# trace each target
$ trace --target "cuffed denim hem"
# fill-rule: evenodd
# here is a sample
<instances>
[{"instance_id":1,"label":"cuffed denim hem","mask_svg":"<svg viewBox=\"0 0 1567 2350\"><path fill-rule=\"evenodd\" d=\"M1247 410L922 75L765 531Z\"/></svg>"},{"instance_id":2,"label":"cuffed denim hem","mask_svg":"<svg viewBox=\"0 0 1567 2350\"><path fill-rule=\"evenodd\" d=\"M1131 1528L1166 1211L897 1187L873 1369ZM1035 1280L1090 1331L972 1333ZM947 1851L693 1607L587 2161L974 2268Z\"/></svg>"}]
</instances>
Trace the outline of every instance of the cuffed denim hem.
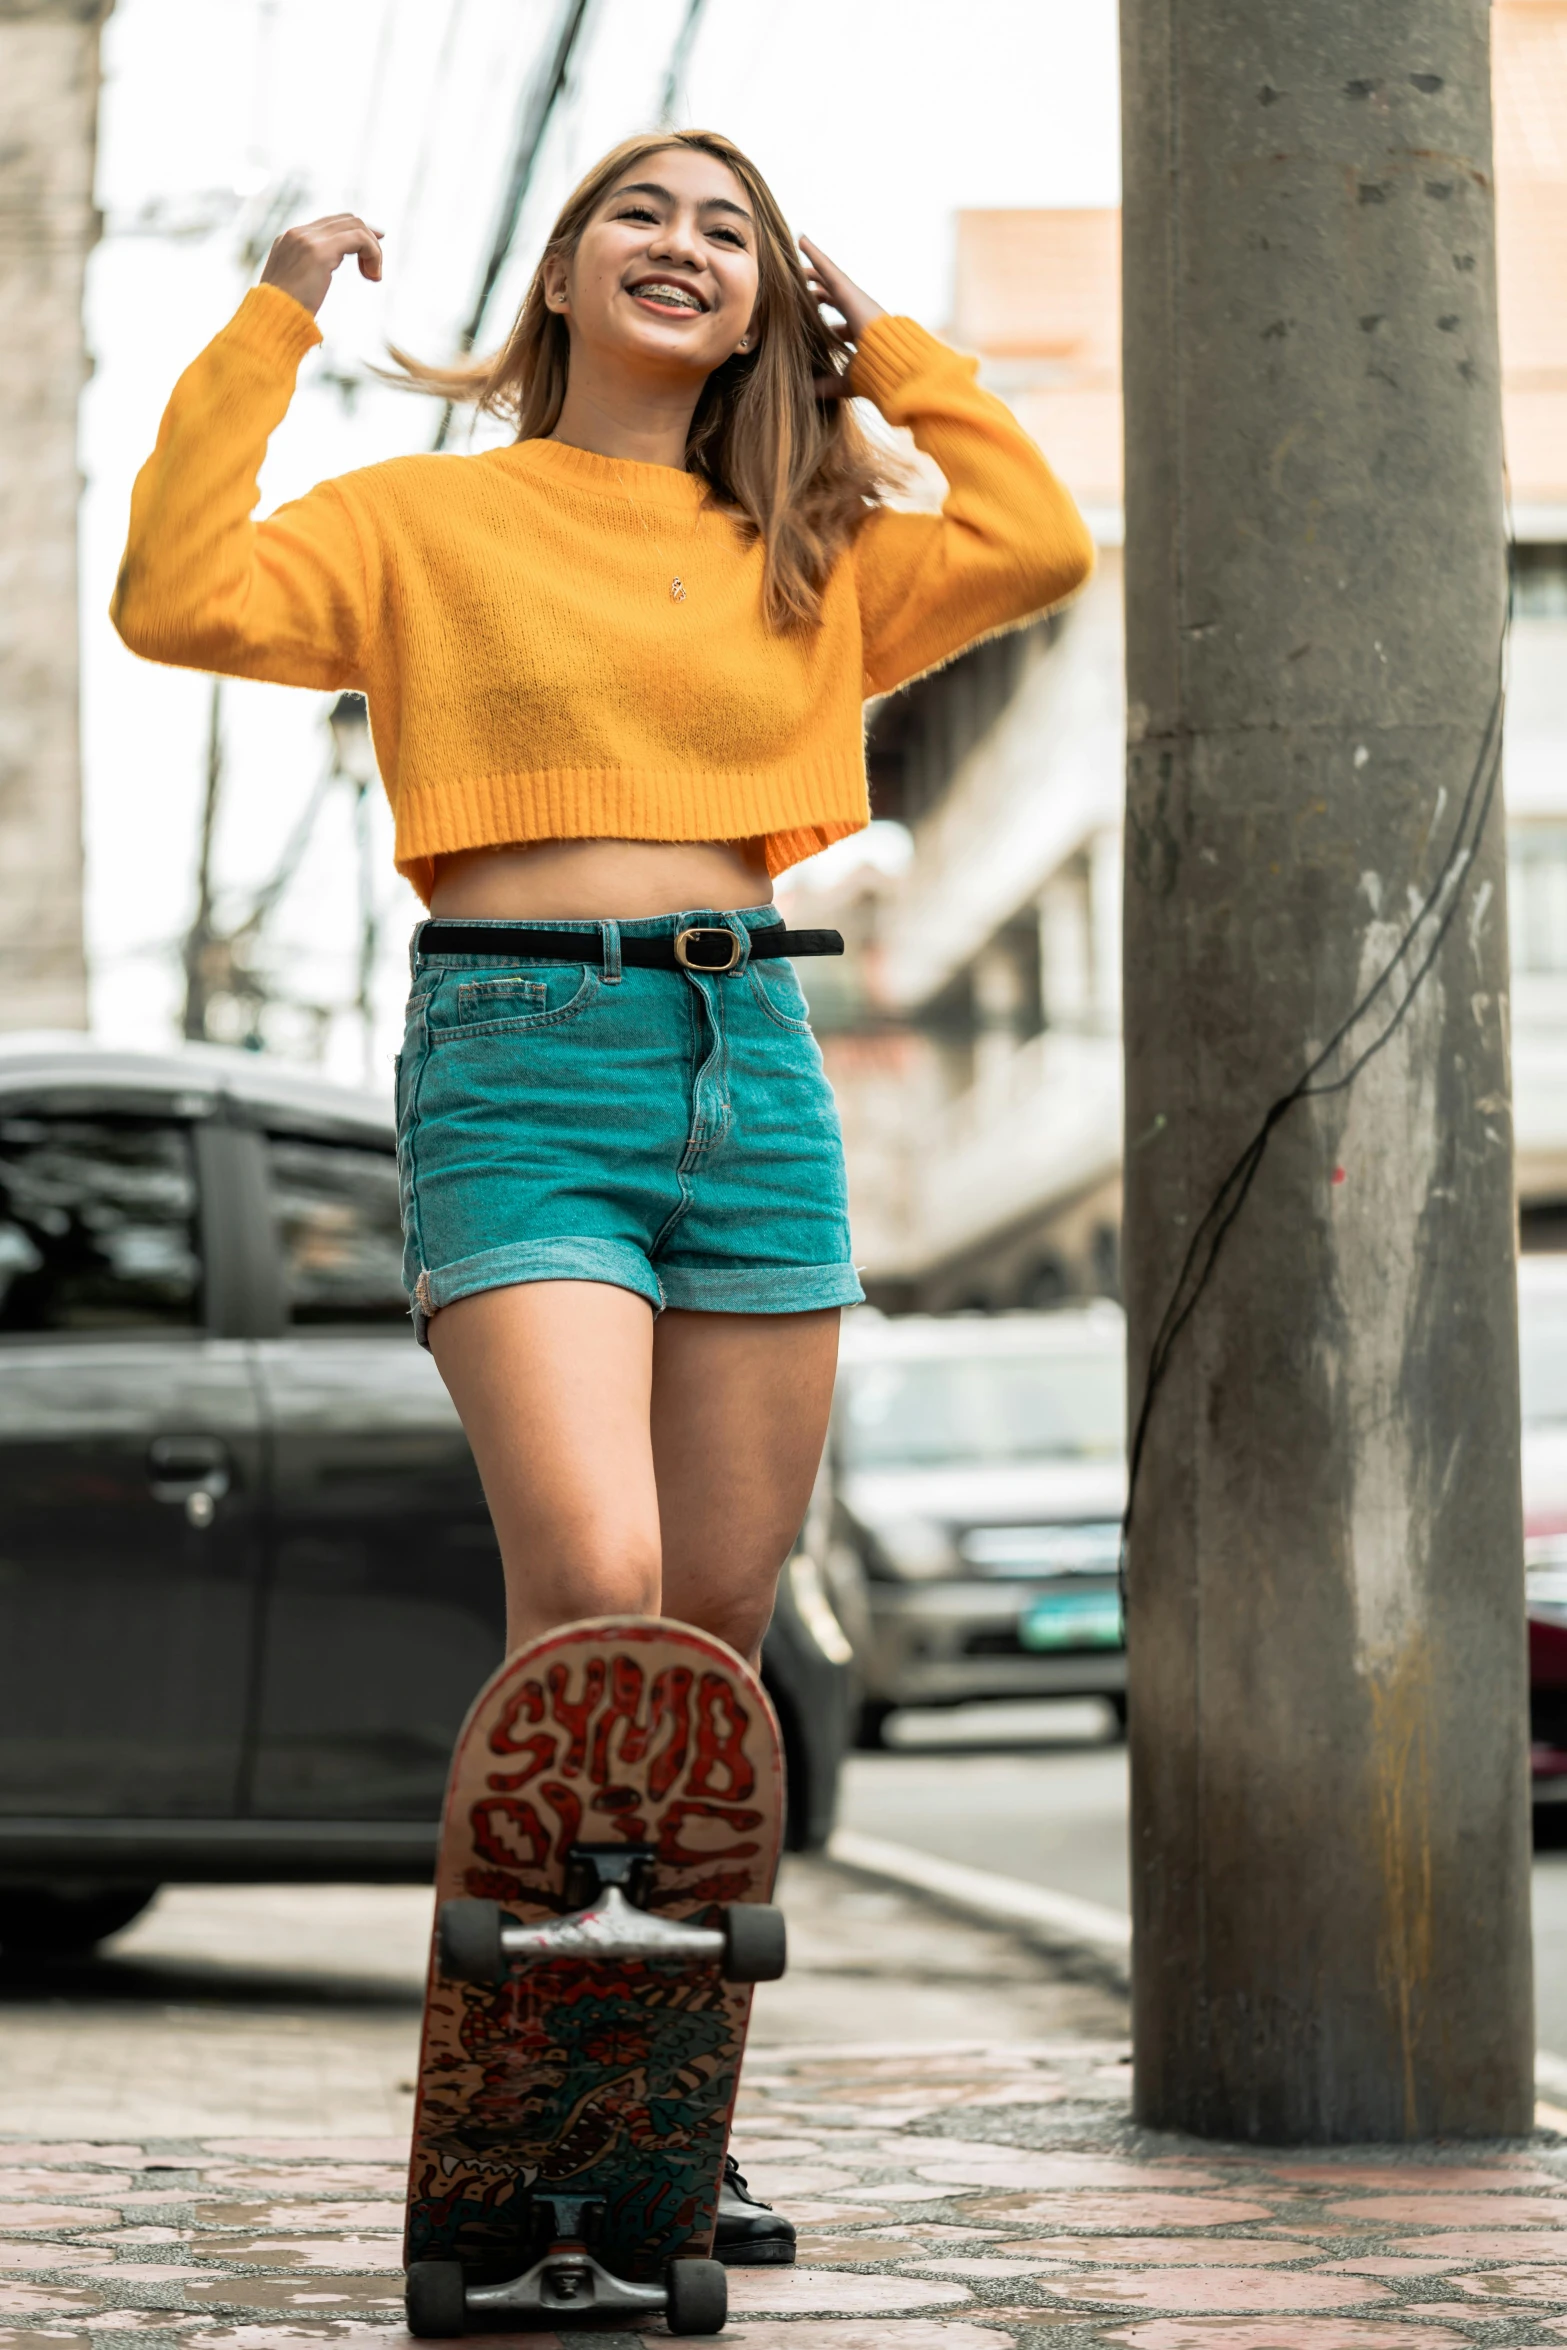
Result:
<instances>
[{"instance_id":1,"label":"cuffed denim hem","mask_svg":"<svg viewBox=\"0 0 1567 2350\"><path fill-rule=\"evenodd\" d=\"M421 1271L415 1286L412 1309L417 1342L427 1347L429 1318L446 1306L489 1289L547 1280L593 1281L624 1288L644 1298L657 1314L665 1302L657 1276L640 1250L626 1242L585 1237L565 1237L510 1245L479 1253L439 1269Z\"/></svg>"},{"instance_id":2,"label":"cuffed denim hem","mask_svg":"<svg viewBox=\"0 0 1567 2350\"><path fill-rule=\"evenodd\" d=\"M692 1311L781 1314L863 1303L864 1293L852 1264L717 1268L664 1263L658 1267L666 1308Z\"/></svg>"}]
</instances>

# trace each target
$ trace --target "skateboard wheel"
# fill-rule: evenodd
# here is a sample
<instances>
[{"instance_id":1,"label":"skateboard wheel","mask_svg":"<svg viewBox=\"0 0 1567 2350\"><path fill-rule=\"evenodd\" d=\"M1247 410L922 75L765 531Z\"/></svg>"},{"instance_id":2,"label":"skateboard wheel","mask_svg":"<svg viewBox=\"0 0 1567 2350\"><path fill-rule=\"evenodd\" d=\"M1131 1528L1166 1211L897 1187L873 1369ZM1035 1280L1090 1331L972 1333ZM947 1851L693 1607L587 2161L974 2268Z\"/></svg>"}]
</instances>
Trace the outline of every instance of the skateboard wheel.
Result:
<instances>
[{"instance_id":1,"label":"skateboard wheel","mask_svg":"<svg viewBox=\"0 0 1567 2350\"><path fill-rule=\"evenodd\" d=\"M461 2336L466 2330L466 2308L463 2270L459 2262L431 2260L416 2263L406 2272L405 2307L409 2332L419 2338L448 2339Z\"/></svg>"},{"instance_id":2,"label":"skateboard wheel","mask_svg":"<svg viewBox=\"0 0 1567 2350\"><path fill-rule=\"evenodd\" d=\"M721 2264L714 2260L676 2259L666 2269L666 2322L672 2335L712 2335L721 2332L727 2317L727 2275Z\"/></svg>"},{"instance_id":3,"label":"skateboard wheel","mask_svg":"<svg viewBox=\"0 0 1567 2350\"><path fill-rule=\"evenodd\" d=\"M739 1984L778 1980L786 1968L786 1925L783 1911L773 1904L747 1903L729 1906L724 1913L725 1951L721 1970L725 1979Z\"/></svg>"},{"instance_id":4,"label":"skateboard wheel","mask_svg":"<svg viewBox=\"0 0 1567 2350\"><path fill-rule=\"evenodd\" d=\"M439 1915L439 1954L442 1973L453 1980L494 1985L507 1979L508 1968L501 1941L502 1911L497 1903L483 1899L457 1898L442 1903Z\"/></svg>"}]
</instances>

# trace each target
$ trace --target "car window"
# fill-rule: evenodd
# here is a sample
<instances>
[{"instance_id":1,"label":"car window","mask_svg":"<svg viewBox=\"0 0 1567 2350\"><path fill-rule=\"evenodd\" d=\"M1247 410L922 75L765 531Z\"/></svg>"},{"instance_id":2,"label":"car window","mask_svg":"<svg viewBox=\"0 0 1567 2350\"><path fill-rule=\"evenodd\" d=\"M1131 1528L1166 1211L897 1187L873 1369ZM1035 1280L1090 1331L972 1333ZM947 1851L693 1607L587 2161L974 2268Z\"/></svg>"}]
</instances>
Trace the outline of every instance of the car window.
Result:
<instances>
[{"instance_id":1,"label":"car window","mask_svg":"<svg viewBox=\"0 0 1567 2350\"><path fill-rule=\"evenodd\" d=\"M913 1467L1068 1457L1116 1458L1124 1447L1124 1368L1119 1354L1087 1352L956 1357L868 1363L845 1368L841 1419L846 1460L851 1468Z\"/></svg>"},{"instance_id":2,"label":"car window","mask_svg":"<svg viewBox=\"0 0 1567 2350\"><path fill-rule=\"evenodd\" d=\"M188 1128L156 1118L0 1113L0 1333L139 1331L195 1327L202 1314L196 1178Z\"/></svg>"},{"instance_id":3,"label":"car window","mask_svg":"<svg viewBox=\"0 0 1567 2350\"><path fill-rule=\"evenodd\" d=\"M408 1323L408 1301L401 1282L402 1243L397 1166L392 1150L271 1135L267 1141L270 1188L283 1259L287 1317L292 1325Z\"/></svg>"}]
</instances>

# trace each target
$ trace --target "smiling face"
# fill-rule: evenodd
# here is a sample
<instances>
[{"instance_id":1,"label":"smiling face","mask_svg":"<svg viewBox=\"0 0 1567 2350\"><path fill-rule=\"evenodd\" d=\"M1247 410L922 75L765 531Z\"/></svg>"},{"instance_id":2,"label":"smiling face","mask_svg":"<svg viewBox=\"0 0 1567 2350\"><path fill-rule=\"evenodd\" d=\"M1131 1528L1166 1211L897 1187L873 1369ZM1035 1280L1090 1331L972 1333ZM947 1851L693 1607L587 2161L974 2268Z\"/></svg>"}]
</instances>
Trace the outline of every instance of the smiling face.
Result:
<instances>
[{"instance_id":1,"label":"smiling face","mask_svg":"<svg viewBox=\"0 0 1567 2350\"><path fill-rule=\"evenodd\" d=\"M620 177L593 211L574 253L545 267L545 301L567 320L573 346L646 373L700 381L732 356L748 332L758 293L757 229L745 189L726 165L699 150L671 147L643 157Z\"/></svg>"}]
</instances>

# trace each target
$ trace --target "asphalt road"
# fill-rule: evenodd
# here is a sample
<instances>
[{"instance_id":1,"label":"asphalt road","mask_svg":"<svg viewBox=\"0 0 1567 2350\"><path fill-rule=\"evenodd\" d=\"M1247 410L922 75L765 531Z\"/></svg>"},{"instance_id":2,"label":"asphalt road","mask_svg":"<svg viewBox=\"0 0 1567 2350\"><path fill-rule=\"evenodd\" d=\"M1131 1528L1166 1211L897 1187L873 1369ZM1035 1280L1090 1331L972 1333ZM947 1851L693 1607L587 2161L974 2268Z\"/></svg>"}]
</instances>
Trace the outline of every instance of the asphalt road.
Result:
<instances>
[{"instance_id":1,"label":"asphalt road","mask_svg":"<svg viewBox=\"0 0 1567 2350\"><path fill-rule=\"evenodd\" d=\"M1112 1740L1108 1711L1092 1701L963 1709L955 1714L895 1717L896 1751L854 1757L848 1767L840 1821L857 1831L1125 1910L1128 1905L1125 1748ZM1537 1851L1534 1868L1534 1928L1538 2046L1567 2059L1567 1848Z\"/></svg>"}]
</instances>

